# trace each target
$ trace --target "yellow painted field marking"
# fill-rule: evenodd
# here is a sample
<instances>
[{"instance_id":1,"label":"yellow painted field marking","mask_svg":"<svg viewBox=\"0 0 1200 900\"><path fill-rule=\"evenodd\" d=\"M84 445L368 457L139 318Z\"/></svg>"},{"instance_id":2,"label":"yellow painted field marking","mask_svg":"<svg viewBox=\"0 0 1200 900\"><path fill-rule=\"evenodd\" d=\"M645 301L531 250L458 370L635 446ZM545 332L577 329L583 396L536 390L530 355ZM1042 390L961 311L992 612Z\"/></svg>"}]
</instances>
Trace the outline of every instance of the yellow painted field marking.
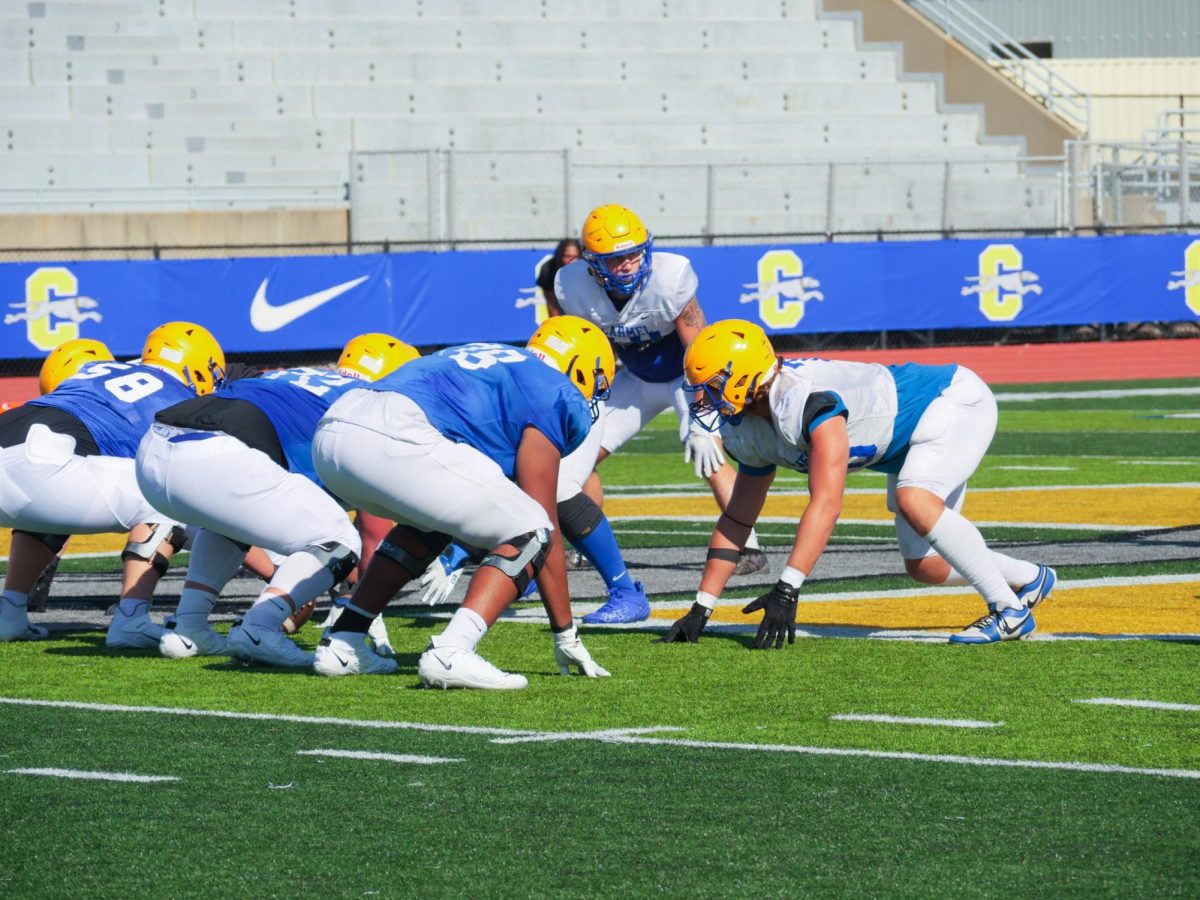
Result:
<instances>
[{"instance_id":1,"label":"yellow painted field marking","mask_svg":"<svg viewBox=\"0 0 1200 900\"><path fill-rule=\"evenodd\" d=\"M1095 487L1059 488L1043 490L968 492L964 512L970 518L982 521L1116 525L1136 527L1171 527L1200 524L1200 487ZM719 511L709 494L688 497L630 498L611 496L605 501L605 511L611 517L695 516L700 521L713 522ZM876 494L850 494L844 498L842 516L847 519L888 519L883 492ZM762 515L799 517L808 502L805 495L769 495Z\"/></svg>"},{"instance_id":2,"label":"yellow painted field marking","mask_svg":"<svg viewBox=\"0 0 1200 900\"><path fill-rule=\"evenodd\" d=\"M1034 612L1040 634L1193 634L1200 631L1200 579L1168 584L1080 588L1060 587ZM822 601L800 604L797 617L800 625L857 627L885 630L948 632L960 630L986 611L981 599L971 594L886 597L856 601ZM719 605L712 614L711 621L734 624L757 624L762 614L742 615L740 602L734 606ZM681 614L679 609L653 609L652 618L673 621Z\"/></svg>"}]
</instances>

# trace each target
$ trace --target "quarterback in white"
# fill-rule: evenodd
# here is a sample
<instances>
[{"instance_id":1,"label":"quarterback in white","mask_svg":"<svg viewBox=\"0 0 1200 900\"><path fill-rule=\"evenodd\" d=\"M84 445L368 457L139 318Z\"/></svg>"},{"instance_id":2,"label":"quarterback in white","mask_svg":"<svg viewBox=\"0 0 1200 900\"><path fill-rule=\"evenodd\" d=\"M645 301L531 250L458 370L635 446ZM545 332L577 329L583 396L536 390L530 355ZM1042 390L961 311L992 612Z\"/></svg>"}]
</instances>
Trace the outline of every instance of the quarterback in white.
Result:
<instances>
[{"instance_id":1,"label":"quarterback in white","mask_svg":"<svg viewBox=\"0 0 1200 900\"><path fill-rule=\"evenodd\" d=\"M615 379L601 422L603 433L597 463L618 449L667 408L676 411L685 462L693 462L696 476L706 478L718 504L723 510L733 485L733 470L726 464L719 438L692 423L682 382L684 350L706 323L697 298L698 279L686 256L653 250L653 239L634 212L617 205L604 205L592 211L583 225L583 259L561 268L555 280L555 293L562 311L598 324L608 336L623 367ZM752 532L739 561L736 574L747 574L763 570L768 562Z\"/></svg>"}]
</instances>

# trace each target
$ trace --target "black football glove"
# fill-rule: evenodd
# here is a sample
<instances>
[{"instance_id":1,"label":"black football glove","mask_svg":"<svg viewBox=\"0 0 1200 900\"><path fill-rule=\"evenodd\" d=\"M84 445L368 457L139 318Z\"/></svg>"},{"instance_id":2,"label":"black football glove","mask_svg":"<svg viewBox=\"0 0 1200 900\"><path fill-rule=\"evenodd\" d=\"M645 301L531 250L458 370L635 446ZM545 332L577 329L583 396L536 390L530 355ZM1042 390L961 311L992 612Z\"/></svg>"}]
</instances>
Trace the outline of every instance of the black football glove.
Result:
<instances>
[{"instance_id":1,"label":"black football glove","mask_svg":"<svg viewBox=\"0 0 1200 900\"><path fill-rule=\"evenodd\" d=\"M675 621L666 635L659 639L659 643L682 642L696 643L707 622L712 610L700 603L695 602L685 616Z\"/></svg>"},{"instance_id":2,"label":"black football glove","mask_svg":"<svg viewBox=\"0 0 1200 900\"><path fill-rule=\"evenodd\" d=\"M783 581L777 581L771 590L752 601L743 608L742 612L746 614L763 609L764 615L757 632L754 645L754 649L770 649L774 640L774 649L782 649L785 631L789 645L795 642L796 617L799 588L794 587Z\"/></svg>"}]
</instances>

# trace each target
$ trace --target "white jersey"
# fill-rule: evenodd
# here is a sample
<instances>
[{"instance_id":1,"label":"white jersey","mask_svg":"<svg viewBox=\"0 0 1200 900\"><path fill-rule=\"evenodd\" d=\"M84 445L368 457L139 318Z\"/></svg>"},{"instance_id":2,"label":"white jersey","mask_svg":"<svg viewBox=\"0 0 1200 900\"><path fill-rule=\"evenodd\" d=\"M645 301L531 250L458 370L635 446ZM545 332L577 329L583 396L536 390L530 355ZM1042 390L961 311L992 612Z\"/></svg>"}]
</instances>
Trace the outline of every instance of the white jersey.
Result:
<instances>
[{"instance_id":1,"label":"white jersey","mask_svg":"<svg viewBox=\"0 0 1200 900\"><path fill-rule=\"evenodd\" d=\"M867 467L895 473L903 464L912 432L925 409L949 385L958 366L884 365L819 359L785 361L769 390L770 420L746 414L737 425L723 422L720 433L726 448L749 474L764 474L779 466L808 472L812 429L833 415L845 416L850 445L848 469Z\"/></svg>"},{"instance_id":2,"label":"white jersey","mask_svg":"<svg viewBox=\"0 0 1200 900\"><path fill-rule=\"evenodd\" d=\"M591 275L586 261L578 260L562 268L555 277L555 293L563 312L589 320L601 327L613 343L615 352L629 371L645 381L664 382L681 378L683 350L675 329L675 321L696 295L698 279L687 257L672 253L654 251L651 256L651 272L642 289L636 293L619 309Z\"/></svg>"}]
</instances>

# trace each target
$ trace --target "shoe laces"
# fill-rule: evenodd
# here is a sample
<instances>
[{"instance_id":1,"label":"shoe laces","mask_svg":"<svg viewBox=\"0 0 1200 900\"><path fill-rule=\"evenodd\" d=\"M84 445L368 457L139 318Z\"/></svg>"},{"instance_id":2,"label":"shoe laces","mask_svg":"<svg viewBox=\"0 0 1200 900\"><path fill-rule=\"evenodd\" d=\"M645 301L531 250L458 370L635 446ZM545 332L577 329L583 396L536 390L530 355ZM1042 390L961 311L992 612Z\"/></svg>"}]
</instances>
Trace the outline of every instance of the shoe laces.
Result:
<instances>
[{"instance_id":1,"label":"shoe laces","mask_svg":"<svg viewBox=\"0 0 1200 900\"><path fill-rule=\"evenodd\" d=\"M994 609L974 622L970 627L973 628L984 629L992 625L998 624L1000 616L1000 612Z\"/></svg>"}]
</instances>

